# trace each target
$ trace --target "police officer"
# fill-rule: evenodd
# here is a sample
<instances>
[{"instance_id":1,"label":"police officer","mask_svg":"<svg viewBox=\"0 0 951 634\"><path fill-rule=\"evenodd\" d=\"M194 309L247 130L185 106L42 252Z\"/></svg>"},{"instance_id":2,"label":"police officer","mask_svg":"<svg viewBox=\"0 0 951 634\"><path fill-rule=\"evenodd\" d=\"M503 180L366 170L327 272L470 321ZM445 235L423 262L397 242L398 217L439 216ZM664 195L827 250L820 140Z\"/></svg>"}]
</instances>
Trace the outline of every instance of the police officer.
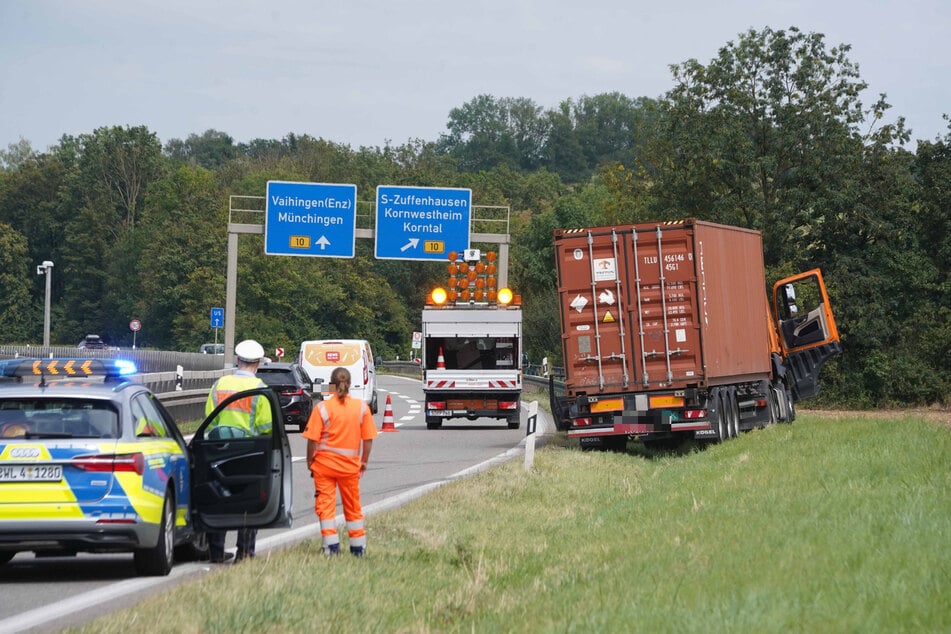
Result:
<instances>
[{"instance_id":1,"label":"police officer","mask_svg":"<svg viewBox=\"0 0 951 634\"><path fill-rule=\"evenodd\" d=\"M367 467L373 440L378 434L369 408L364 401L350 396L351 374L345 367L337 367L331 373L330 382L337 392L331 398L318 402L313 409L303 436L307 439L307 459L315 484L315 510L320 522L323 550L326 555L339 555L340 548L335 519L337 492L339 488L349 537L350 553L360 558L365 554L366 540L364 517L360 500L359 482Z\"/></svg>"},{"instance_id":2,"label":"police officer","mask_svg":"<svg viewBox=\"0 0 951 634\"><path fill-rule=\"evenodd\" d=\"M234 401L217 416L214 426L208 433L208 438L233 438L268 435L272 432L272 420L270 406L266 397L257 395L249 399L241 399ZM265 354L263 347L257 342L251 339L242 341L234 347L238 365L234 373L218 379L209 394L205 409L207 416L228 397L238 392L266 386L255 374L260 363ZM207 532L211 562L224 563L233 556L225 551L226 532ZM238 530L237 545L237 561L254 556L257 530L247 528Z\"/></svg>"}]
</instances>

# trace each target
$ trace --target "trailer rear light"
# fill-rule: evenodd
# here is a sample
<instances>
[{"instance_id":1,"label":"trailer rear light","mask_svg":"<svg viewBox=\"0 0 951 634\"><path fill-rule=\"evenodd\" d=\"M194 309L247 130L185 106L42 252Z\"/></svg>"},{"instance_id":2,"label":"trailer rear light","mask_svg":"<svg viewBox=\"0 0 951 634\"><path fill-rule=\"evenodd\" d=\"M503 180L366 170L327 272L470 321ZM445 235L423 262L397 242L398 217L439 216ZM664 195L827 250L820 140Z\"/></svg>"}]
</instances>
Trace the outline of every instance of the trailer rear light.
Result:
<instances>
[{"instance_id":1,"label":"trailer rear light","mask_svg":"<svg viewBox=\"0 0 951 634\"><path fill-rule=\"evenodd\" d=\"M129 454L78 456L70 462L71 466L89 472L134 472L140 476L144 473L144 456L140 453Z\"/></svg>"},{"instance_id":2,"label":"trailer rear light","mask_svg":"<svg viewBox=\"0 0 951 634\"><path fill-rule=\"evenodd\" d=\"M704 409L689 409L684 411L684 417L687 419L702 419L707 417L707 411Z\"/></svg>"},{"instance_id":3,"label":"trailer rear light","mask_svg":"<svg viewBox=\"0 0 951 634\"><path fill-rule=\"evenodd\" d=\"M650 408L680 407L684 407L684 398L680 396L668 395L661 395L659 396L650 396L649 401Z\"/></svg>"},{"instance_id":4,"label":"trailer rear light","mask_svg":"<svg viewBox=\"0 0 951 634\"><path fill-rule=\"evenodd\" d=\"M757 408L762 408L767 406L767 400L762 398L758 399L756 399L755 403Z\"/></svg>"},{"instance_id":5,"label":"trailer rear light","mask_svg":"<svg viewBox=\"0 0 951 634\"><path fill-rule=\"evenodd\" d=\"M588 417L581 417L573 419L573 423L575 427L590 426L592 423L592 419Z\"/></svg>"},{"instance_id":6,"label":"trailer rear light","mask_svg":"<svg viewBox=\"0 0 951 634\"><path fill-rule=\"evenodd\" d=\"M505 401L499 401L498 405L500 410L518 410L518 401L507 402Z\"/></svg>"},{"instance_id":7,"label":"trailer rear light","mask_svg":"<svg viewBox=\"0 0 951 634\"><path fill-rule=\"evenodd\" d=\"M617 398L615 399L606 399L588 403L591 412L606 412L623 410L623 398Z\"/></svg>"},{"instance_id":8,"label":"trailer rear light","mask_svg":"<svg viewBox=\"0 0 951 634\"><path fill-rule=\"evenodd\" d=\"M438 402L436 401L432 401L427 403L427 409L432 410L443 410L447 409L445 401Z\"/></svg>"}]
</instances>

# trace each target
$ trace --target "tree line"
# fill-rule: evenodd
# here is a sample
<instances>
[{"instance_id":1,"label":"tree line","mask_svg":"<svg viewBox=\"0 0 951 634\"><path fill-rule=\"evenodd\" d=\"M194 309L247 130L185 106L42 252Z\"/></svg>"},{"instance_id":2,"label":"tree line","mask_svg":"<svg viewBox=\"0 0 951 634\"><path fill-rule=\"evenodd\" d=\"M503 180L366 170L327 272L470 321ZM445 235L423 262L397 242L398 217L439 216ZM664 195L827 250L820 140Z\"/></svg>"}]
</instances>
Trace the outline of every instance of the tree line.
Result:
<instances>
[{"instance_id":1,"label":"tree line","mask_svg":"<svg viewBox=\"0 0 951 634\"><path fill-rule=\"evenodd\" d=\"M534 362L546 356L557 365L561 358L552 237L555 228L694 218L762 230L768 283L800 270L823 269L846 353L825 368L822 399L830 404L859 407L947 403L951 373L951 135L918 142L914 152L903 117L892 115L885 94L869 105L860 100L866 87L845 45L829 46L822 35L792 28L742 32L705 65L693 59L671 66L672 88L661 97L629 97L619 92L568 99L548 110L528 99L479 95L449 112L445 133L437 139L356 148L303 134L240 143L217 129L162 143L147 127L113 126L62 139L42 153L23 140L0 152L0 342L41 343L46 281L34 271L43 260L53 260L51 342L72 345L91 332L116 345L131 346L130 319L141 321L137 346L189 351L212 339L209 308L224 305L229 195L263 196L268 180L353 183L364 193L381 184L472 188L474 205L507 205L512 211L510 284L523 295L527 352ZM374 259L371 245L358 243L354 259L264 256L262 236L240 237L236 335L293 351L301 340L328 337L365 337L384 358L406 357L427 290L444 278L445 265Z\"/></svg>"}]
</instances>

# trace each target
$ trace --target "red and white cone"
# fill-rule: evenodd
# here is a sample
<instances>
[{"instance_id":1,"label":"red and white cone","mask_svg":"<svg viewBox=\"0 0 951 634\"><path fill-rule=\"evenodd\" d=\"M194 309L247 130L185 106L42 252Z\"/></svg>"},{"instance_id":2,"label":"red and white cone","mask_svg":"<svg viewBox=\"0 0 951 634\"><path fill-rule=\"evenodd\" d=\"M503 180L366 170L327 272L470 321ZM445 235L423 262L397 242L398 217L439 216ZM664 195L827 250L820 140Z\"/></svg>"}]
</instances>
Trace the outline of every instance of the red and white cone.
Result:
<instances>
[{"instance_id":1,"label":"red and white cone","mask_svg":"<svg viewBox=\"0 0 951 634\"><path fill-rule=\"evenodd\" d=\"M440 346L437 361L436 369L445 370L446 368L443 352L442 348Z\"/></svg>"},{"instance_id":2,"label":"red and white cone","mask_svg":"<svg viewBox=\"0 0 951 634\"><path fill-rule=\"evenodd\" d=\"M391 397L389 394L387 396L381 432L397 432L394 422Z\"/></svg>"}]
</instances>

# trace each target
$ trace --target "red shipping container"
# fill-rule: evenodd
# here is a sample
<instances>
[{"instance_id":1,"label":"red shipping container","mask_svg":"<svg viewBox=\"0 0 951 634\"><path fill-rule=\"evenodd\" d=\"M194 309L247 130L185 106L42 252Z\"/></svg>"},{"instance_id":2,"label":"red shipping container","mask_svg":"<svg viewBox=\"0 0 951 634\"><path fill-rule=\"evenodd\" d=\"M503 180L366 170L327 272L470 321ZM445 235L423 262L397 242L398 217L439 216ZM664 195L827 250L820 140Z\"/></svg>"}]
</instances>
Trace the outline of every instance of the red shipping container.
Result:
<instances>
[{"instance_id":1,"label":"red shipping container","mask_svg":"<svg viewBox=\"0 0 951 634\"><path fill-rule=\"evenodd\" d=\"M567 395L643 392L648 390L714 386L769 378L771 372L768 313L761 233L757 231L689 219L675 223L648 223L555 231L555 248Z\"/></svg>"}]
</instances>

